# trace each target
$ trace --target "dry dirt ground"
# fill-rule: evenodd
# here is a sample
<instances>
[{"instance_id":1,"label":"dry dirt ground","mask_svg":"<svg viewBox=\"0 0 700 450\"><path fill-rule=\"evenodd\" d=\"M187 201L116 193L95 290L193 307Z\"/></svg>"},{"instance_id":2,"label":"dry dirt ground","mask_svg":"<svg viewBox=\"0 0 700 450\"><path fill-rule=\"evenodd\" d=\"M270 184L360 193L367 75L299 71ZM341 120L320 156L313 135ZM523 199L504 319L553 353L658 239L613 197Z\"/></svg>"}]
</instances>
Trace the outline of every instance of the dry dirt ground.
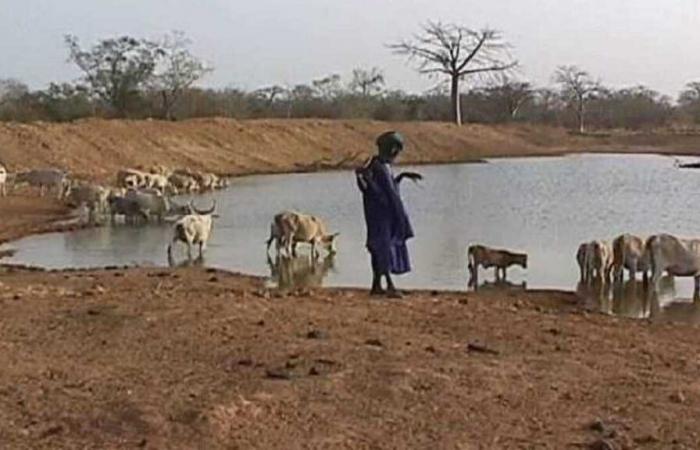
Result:
<instances>
[{"instance_id":1,"label":"dry dirt ground","mask_svg":"<svg viewBox=\"0 0 700 450\"><path fill-rule=\"evenodd\" d=\"M369 299L365 291L324 289L286 293L266 290L259 279L196 268L167 270L147 268L50 272L0 267L0 448L281 448L424 448L428 449L529 448L700 448L700 384L698 380L700 335L696 327L620 319L582 311L573 293L554 292L482 291L475 293L413 292L403 300ZM0 124L0 159L13 169L58 165L91 178L108 180L117 168L162 162L230 173L264 172L324 168L372 147L372 137L388 125L374 122L282 121L241 122L215 119L180 123L88 121L65 125L35 124ZM571 138L562 131L526 128L453 127L447 124L400 124L414 150L407 161L455 161L522 150L521 154L590 149L590 138ZM69 212L51 200L22 195L0 198L0 242L51 229ZM649 151L693 153L694 138L624 136L617 138L616 150L650 145ZM627 138L630 147L618 147Z\"/></svg>"},{"instance_id":2,"label":"dry dirt ground","mask_svg":"<svg viewBox=\"0 0 700 450\"><path fill-rule=\"evenodd\" d=\"M155 164L204 170L225 174L245 174L355 167L375 149L374 140L379 133L391 128L401 131L407 138L407 150L400 159L405 163L441 163L477 160L484 157L505 156L548 155L574 151L632 151L671 152L700 155L700 134L681 134L662 131L651 133L618 132L603 136L574 136L559 128L524 125L491 126L479 125L456 126L448 123L428 122L389 123L360 120L261 120L239 121L231 119L214 118L171 122L147 120L140 121L91 119L62 124L36 122L27 124L0 123L0 159L11 171L41 167L60 167L79 177L111 182L117 170L126 167L150 167Z\"/></svg>"},{"instance_id":3,"label":"dry dirt ground","mask_svg":"<svg viewBox=\"0 0 700 450\"><path fill-rule=\"evenodd\" d=\"M580 311L573 294L554 292L411 293L403 300L370 299L364 291L327 289L286 293L265 290L258 279L198 268L169 270L140 268L47 273L4 268L0 276L0 436L3 448L282 448L423 448L427 449L528 448L700 448L699 334L696 328L619 319Z\"/></svg>"}]
</instances>

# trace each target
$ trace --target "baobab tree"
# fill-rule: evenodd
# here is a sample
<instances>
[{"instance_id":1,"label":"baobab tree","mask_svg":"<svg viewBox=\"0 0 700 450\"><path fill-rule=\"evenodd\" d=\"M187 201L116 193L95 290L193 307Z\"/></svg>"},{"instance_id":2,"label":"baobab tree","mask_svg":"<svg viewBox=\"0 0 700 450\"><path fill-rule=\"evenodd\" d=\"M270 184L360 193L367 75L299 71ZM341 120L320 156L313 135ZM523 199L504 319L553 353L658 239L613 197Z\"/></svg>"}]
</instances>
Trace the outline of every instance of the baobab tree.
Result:
<instances>
[{"instance_id":1,"label":"baobab tree","mask_svg":"<svg viewBox=\"0 0 700 450\"><path fill-rule=\"evenodd\" d=\"M594 80L589 73L575 66L560 66L556 71L554 77L555 82L560 85L562 98L567 101L574 110L577 118L579 131L581 133L585 133L585 121L588 102L604 91L599 81Z\"/></svg>"},{"instance_id":2,"label":"baobab tree","mask_svg":"<svg viewBox=\"0 0 700 450\"><path fill-rule=\"evenodd\" d=\"M500 32L490 29L485 29L478 31L456 24L444 24L440 22L428 22L418 34L414 35L412 39L389 45L390 49L396 54L405 56L417 62L417 70L422 74L434 77L444 75L449 76L452 109L454 122L460 126L462 122L460 100L460 81L470 76L507 72L519 64L512 58L509 51L510 46L504 41Z\"/></svg>"}]
</instances>

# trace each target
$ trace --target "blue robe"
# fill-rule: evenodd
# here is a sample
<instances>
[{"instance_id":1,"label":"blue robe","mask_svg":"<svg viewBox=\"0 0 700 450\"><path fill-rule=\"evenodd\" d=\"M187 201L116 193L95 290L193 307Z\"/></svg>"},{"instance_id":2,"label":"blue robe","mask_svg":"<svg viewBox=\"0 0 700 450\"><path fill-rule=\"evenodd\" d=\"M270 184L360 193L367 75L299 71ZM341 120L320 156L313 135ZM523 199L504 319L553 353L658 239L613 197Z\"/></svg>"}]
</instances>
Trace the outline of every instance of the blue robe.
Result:
<instances>
[{"instance_id":1,"label":"blue robe","mask_svg":"<svg viewBox=\"0 0 700 450\"><path fill-rule=\"evenodd\" d=\"M411 270L410 261L406 241L414 236L414 233L400 196L399 185L393 175L390 165L382 162L376 157L370 160L363 168L357 170L357 181L363 196L363 202L367 233L366 245L371 255L373 272L380 273L404 274Z\"/></svg>"}]
</instances>

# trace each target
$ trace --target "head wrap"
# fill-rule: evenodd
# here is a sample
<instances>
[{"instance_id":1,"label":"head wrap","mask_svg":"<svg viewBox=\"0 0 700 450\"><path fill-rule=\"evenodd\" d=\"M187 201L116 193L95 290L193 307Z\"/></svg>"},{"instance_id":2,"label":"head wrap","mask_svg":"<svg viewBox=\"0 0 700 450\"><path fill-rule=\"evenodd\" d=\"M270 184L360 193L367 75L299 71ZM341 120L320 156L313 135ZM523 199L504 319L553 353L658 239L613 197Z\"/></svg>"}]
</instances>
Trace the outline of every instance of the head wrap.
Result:
<instances>
[{"instance_id":1,"label":"head wrap","mask_svg":"<svg viewBox=\"0 0 700 450\"><path fill-rule=\"evenodd\" d=\"M380 151L387 151L391 150L396 147L398 147L398 150L402 150L404 145L404 140L403 136L399 133L394 131L390 131L383 133L376 139L376 143Z\"/></svg>"}]
</instances>

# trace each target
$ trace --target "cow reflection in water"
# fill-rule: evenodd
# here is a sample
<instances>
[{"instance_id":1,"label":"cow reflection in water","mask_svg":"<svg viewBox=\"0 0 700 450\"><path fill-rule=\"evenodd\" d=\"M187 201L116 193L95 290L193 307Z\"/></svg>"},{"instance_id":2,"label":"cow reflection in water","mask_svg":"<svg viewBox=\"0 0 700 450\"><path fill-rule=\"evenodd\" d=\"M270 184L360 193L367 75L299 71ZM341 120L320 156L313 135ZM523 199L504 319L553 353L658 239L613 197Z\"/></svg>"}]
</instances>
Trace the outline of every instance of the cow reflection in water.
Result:
<instances>
[{"instance_id":1,"label":"cow reflection in water","mask_svg":"<svg viewBox=\"0 0 700 450\"><path fill-rule=\"evenodd\" d=\"M579 282L577 286L577 294L584 302L585 306L607 314L633 318L645 318L650 316L654 304L666 304L672 301L676 294L674 277L666 275L660 279L660 289L658 293L654 293L644 281L631 279L621 283L609 284L597 280L592 283Z\"/></svg>"},{"instance_id":2,"label":"cow reflection in water","mask_svg":"<svg viewBox=\"0 0 700 450\"><path fill-rule=\"evenodd\" d=\"M503 279L496 280L491 282L485 281L477 284L477 281L471 276L467 286L474 288L475 293L477 291L493 292L500 291L527 291L527 284L524 280L520 283L516 283Z\"/></svg>"},{"instance_id":3,"label":"cow reflection in water","mask_svg":"<svg viewBox=\"0 0 700 450\"><path fill-rule=\"evenodd\" d=\"M177 263L174 258L169 255L168 258L168 263L169 267L173 268L196 267L204 267L204 257L201 255L193 259L185 259Z\"/></svg>"},{"instance_id":4,"label":"cow reflection in water","mask_svg":"<svg viewBox=\"0 0 700 450\"><path fill-rule=\"evenodd\" d=\"M298 288L303 288L322 287L324 279L330 271L334 269L335 259L334 254L330 254L320 261L303 256L295 257L290 257L282 255L278 255L273 259L268 255L267 261L271 273L270 277L272 281L276 283L279 289L286 290Z\"/></svg>"}]
</instances>

